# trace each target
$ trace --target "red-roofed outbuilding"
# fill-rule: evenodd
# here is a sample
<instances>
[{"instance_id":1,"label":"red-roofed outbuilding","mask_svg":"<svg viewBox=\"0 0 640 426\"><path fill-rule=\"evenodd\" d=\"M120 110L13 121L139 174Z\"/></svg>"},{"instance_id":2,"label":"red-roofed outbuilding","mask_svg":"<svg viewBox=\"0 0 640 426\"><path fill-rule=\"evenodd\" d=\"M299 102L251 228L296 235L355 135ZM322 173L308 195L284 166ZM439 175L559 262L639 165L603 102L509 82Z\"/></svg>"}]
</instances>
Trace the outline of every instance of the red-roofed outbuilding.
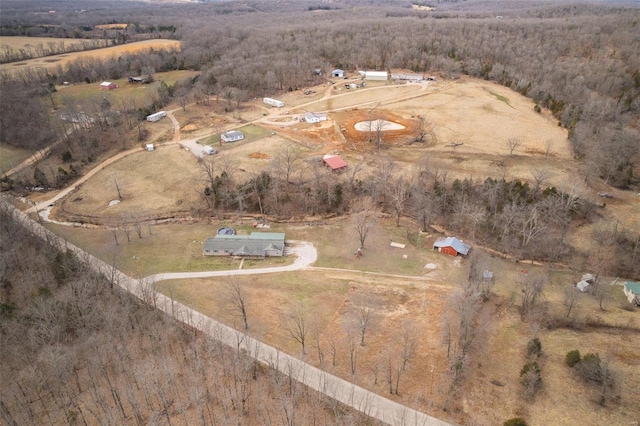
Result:
<instances>
[{"instance_id":1,"label":"red-roofed outbuilding","mask_svg":"<svg viewBox=\"0 0 640 426\"><path fill-rule=\"evenodd\" d=\"M323 162L330 168L334 171L342 171L346 169L348 165L339 155L327 155L323 157Z\"/></svg>"}]
</instances>

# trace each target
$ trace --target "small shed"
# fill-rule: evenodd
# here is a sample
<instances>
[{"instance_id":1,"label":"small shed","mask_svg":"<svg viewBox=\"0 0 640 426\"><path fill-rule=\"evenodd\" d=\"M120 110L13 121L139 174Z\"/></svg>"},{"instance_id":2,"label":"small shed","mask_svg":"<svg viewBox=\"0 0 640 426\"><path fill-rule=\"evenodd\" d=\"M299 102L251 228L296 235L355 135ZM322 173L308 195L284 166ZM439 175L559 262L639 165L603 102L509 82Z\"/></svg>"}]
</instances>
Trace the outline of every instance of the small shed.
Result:
<instances>
[{"instance_id":1,"label":"small shed","mask_svg":"<svg viewBox=\"0 0 640 426\"><path fill-rule=\"evenodd\" d=\"M345 170L348 166L346 162L338 155L324 155L323 158L323 163L333 171L338 172Z\"/></svg>"},{"instance_id":2,"label":"small shed","mask_svg":"<svg viewBox=\"0 0 640 426\"><path fill-rule=\"evenodd\" d=\"M465 256L467 255L471 247L455 237L440 237L434 242L433 247L434 250L454 256L460 255Z\"/></svg>"},{"instance_id":3,"label":"small shed","mask_svg":"<svg viewBox=\"0 0 640 426\"><path fill-rule=\"evenodd\" d=\"M244 139L244 134L240 131L235 130L233 131L229 131L225 133L224 132L221 136L222 141L227 142L225 143L232 142Z\"/></svg>"},{"instance_id":4,"label":"small shed","mask_svg":"<svg viewBox=\"0 0 640 426\"><path fill-rule=\"evenodd\" d=\"M117 83L105 81L100 84L100 89L103 90L112 90L118 88Z\"/></svg>"},{"instance_id":5,"label":"small shed","mask_svg":"<svg viewBox=\"0 0 640 426\"><path fill-rule=\"evenodd\" d=\"M626 281L624 285L623 290L628 299L630 303L637 305L635 306L640 306L640 282Z\"/></svg>"},{"instance_id":6,"label":"small shed","mask_svg":"<svg viewBox=\"0 0 640 426\"><path fill-rule=\"evenodd\" d=\"M344 71L341 69L336 69L332 71L331 76L334 77L343 78L344 76Z\"/></svg>"},{"instance_id":7,"label":"small shed","mask_svg":"<svg viewBox=\"0 0 640 426\"><path fill-rule=\"evenodd\" d=\"M155 148L153 144L146 144L146 150L150 152L151 152L155 150Z\"/></svg>"},{"instance_id":8,"label":"small shed","mask_svg":"<svg viewBox=\"0 0 640 426\"><path fill-rule=\"evenodd\" d=\"M207 145L206 144L203 148L203 152L206 154L211 155L216 154L217 151L216 150L214 147Z\"/></svg>"}]
</instances>

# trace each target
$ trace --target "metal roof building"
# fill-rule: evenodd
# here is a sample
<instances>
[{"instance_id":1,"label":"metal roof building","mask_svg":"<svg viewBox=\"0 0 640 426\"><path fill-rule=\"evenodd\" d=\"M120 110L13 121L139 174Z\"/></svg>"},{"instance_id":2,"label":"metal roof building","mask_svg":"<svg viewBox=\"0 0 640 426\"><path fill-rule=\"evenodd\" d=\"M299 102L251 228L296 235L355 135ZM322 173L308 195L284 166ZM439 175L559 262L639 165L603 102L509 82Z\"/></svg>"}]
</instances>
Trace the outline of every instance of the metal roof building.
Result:
<instances>
[{"instance_id":1,"label":"metal roof building","mask_svg":"<svg viewBox=\"0 0 640 426\"><path fill-rule=\"evenodd\" d=\"M230 235L220 234L206 240L204 244L203 251L203 256L237 256L256 257L283 256L285 244L285 233L273 233L253 232L249 235Z\"/></svg>"},{"instance_id":2,"label":"metal roof building","mask_svg":"<svg viewBox=\"0 0 640 426\"><path fill-rule=\"evenodd\" d=\"M443 253L449 254L453 256L457 256L459 254L465 256L467 255L471 247L461 241L455 237L449 237L445 238L441 237L436 240L433 245L433 248Z\"/></svg>"}]
</instances>

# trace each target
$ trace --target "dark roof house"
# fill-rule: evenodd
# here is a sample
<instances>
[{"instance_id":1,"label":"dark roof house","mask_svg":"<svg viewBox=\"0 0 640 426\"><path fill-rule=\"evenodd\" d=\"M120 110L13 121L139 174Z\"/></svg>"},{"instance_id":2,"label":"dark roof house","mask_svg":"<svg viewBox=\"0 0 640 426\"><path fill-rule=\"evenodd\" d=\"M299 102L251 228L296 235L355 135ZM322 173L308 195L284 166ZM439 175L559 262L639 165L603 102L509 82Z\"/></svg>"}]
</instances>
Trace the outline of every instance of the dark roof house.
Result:
<instances>
[{"instance_id":1,"label":"dark roof house","mask_svg":"<svg viewBox=\"0 0 640 426\"><path fill-rule=\"evenodd\" d=\"M233 256L256 257L283 256L285 244L285 233L273 233L253 232L249 235L235 235L219 234L206 240L204 244L203 255L208 256Z\"/></svg>"},{"instance_id":2,"label":"dark roof house","mask_svg":"<svg viewBox=\"0 0 640 426\"><path fill-rule=\"evenodd\" d=\"M454 256L460 255L465 256L467 255L471 247L461 241L455 237L440 237L435 241L433 245L433 250L438 249L438 251L444 253Z\"/></svg>"}]
</instances>

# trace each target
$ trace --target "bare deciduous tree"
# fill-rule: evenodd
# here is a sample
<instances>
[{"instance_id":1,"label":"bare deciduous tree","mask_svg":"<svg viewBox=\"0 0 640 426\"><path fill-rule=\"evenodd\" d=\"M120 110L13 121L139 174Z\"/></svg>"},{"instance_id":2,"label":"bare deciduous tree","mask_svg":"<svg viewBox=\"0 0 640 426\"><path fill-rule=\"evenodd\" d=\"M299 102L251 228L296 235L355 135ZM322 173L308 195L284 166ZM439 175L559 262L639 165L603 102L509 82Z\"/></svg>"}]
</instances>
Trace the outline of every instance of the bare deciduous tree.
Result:
<instances>
[{"instance_id":1,"label":"bare deciduous tree","mask_svg":"<svg viewBox=\"0 0 640 426\"><path fill-rule=\"evenodd\" d=\"M507 139L507 146L509 151L509 155L513 157L515 150L519 148L520 147L522 143L521 139L514 137Z\"/></svg>"},{"instance_id":2,"label":"bare deciduous tree","mask_svg":"<svg viewBox=\"0 0 640 426\"><path fill-rule=\"evenodd\" d=\"M290 306L282 318L281 322L283 327L290 337L301 345L302 354L305 354L306 346L306 342L308 331L308 307L302 302L296 302Z\"/></svg>"},{"instance_id":3,"label":"bare deciduous tree","mask_svg":"<svg viewBox=\"0 0 640 426\"><path fill-rule=\"evenodd\" d=\"M247 297L242 284L240 278L236 276L231 276L226 284L222 298L225 302L235 313L238 316L242 319L243 326L245 330L249 330L247 315Z\"/></svg>"}]
</instances>

